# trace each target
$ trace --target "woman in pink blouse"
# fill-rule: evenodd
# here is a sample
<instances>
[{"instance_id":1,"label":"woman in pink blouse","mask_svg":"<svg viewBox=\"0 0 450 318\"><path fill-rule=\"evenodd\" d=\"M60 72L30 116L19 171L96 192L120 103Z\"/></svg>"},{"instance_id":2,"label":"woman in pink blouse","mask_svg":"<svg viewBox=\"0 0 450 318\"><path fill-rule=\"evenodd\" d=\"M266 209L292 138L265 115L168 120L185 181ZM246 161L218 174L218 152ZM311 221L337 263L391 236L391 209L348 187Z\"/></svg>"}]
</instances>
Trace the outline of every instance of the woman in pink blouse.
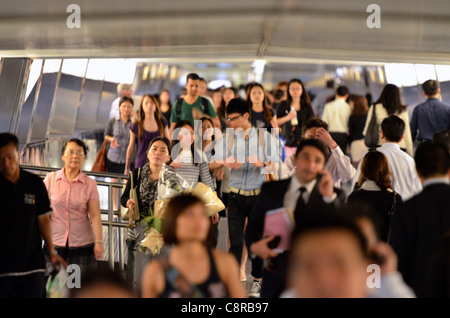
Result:
<instances>
[{"instance_id":1,"label":"woman in pink blouse","mask_svg":"<svg viewBox=\"0 0 450 318\"><path fill-rule=\"evenodd\" d=\"M62 149L62 159L65 164L61 170L53 172L46 176L44 182L48 191L53 211L51 222L53 239L56 251L70 264L76 264L83 268L95 268L97 261L103 255L102 226L99 197L96 182L80 170L87 152L87 147L81 140L74 138L65 142Z\"/></svg>"}]
</instances>

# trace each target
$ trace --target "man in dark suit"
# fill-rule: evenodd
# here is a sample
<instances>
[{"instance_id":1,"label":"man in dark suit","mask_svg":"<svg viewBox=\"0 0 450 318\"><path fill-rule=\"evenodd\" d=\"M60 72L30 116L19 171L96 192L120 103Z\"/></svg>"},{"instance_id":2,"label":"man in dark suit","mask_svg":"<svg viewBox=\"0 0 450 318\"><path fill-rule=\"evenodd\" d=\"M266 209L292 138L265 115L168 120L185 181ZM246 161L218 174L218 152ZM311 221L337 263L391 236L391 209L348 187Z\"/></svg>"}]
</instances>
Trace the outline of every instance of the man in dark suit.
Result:
<instances>
[{"instance_id":1,"label":"man in dark suit","mask_svg":"<svg viewBox=\"0 0 450 318\"><path fill-rule=\"evenodd\" d=\"M276 238L274 236L264 237L264 221L267 213L280 208L285 209L292 223L299 222L304 215L310 213L324 213L324 211L331 210L345 201L345 196L342 191L333 187L334 182L329 172L323 168L329 155L329 150L320 140L312 139L304 139L298 145L294 161L296 168L295 175L289 179L272 182L264 183L249 218L246 233L246 243L251 256L258 256L267 261L263 274L263 279L261 297L266 298L278 297L284 289L288 249L279 254L270 249L268 243ZM287 236L291 233L279 233Z\"/></svg>"},{"instance_id":2,"label":"man in dark suit","mask_svg":"<svg viewBox=\"0 0 450 318\"><path fill-rule=\"evenodd\" d=\"M442 143L424 142L418 146L415 156L416 168L423 185L423 191L406 202L401 210L393 216L389 241L398 256L399 270L402 274L406 283L412 287L418 297L423 297L428 294L433 263L441 238L450 228L450 188L449 181L450 155L447 148Z\"/></svg>"}]
</instances>

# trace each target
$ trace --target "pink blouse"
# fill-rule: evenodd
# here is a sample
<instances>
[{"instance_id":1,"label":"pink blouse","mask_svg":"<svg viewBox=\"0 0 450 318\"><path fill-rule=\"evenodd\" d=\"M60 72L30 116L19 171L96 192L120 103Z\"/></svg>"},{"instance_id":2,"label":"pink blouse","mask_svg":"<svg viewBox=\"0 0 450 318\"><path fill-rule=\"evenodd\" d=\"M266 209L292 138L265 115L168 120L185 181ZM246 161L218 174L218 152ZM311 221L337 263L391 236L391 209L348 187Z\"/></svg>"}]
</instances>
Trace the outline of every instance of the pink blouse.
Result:
<instances>
[{"instance_id":1,"label":"pink blouse","mask_svg":"<svg viewBox=\"0 0 450 318\"><path fill-rule=\"evenodd\" d=\"M44 180L44 182L48 191L53 212L51 216L52 237L54 245L64 247L68 239L69 247L77 247L93 243L95 239L92 226L88 214L88 202L100 201L96 182L81 171L75 179L69 183L66 179L65 174L65 167L58 171L48 174ZM55 174L53 178L52 174Z\"/></svg>"}]
</instances>

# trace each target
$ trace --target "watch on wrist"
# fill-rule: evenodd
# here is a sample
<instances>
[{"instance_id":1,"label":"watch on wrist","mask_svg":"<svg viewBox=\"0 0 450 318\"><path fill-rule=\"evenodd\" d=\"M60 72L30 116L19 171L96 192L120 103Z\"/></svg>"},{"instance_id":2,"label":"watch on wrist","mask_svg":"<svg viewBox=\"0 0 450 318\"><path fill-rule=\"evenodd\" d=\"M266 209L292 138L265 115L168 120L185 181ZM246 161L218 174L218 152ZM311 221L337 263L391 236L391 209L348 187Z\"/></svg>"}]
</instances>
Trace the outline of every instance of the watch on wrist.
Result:
<instances>
[{"instance_id":1,"label":"watch on wrist","mask_svg":"<svg viewBox=\"0 0 450 318\"><path fill-rule=\"evenodd\" d=\"M51 255L58 255L58 253L56 249L52 249L54 250L50 250L49 253Z\"/></svg>"}]
</instances>

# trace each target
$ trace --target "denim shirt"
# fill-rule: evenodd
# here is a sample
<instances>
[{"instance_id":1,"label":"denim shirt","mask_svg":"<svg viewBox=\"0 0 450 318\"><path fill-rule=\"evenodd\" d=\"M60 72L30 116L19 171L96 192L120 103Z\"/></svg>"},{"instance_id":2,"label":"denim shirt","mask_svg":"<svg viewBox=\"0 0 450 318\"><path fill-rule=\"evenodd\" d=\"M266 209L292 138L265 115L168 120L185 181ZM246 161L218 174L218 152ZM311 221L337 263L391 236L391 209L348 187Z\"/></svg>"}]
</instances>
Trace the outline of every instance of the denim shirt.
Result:
<instances>
[{"instance_id":1,"label":"denim shirt","mask_svg":"<svg viewBox=\"0 0 450 318\"><path fill-rule=\"evenodd\" d=\"M239 129L235 131L228 129L224 137L218 140L214 148L216 154L211 158L217 161L224 160L233 155L241 165L238 169L231 169L229 182L229 186L244 190L251 190L260 189L262 185L266 180L265 167L256 167L248 162L247 157L253 154L261 161L265 163L272 162L280 163L279 148L277 143L271 134L264 130L264 138L259 139L257 129L252 126L248 139L244 138L243 130ZM233 143L228 139L234 138Z\"/></svg>"}]
</instances>

